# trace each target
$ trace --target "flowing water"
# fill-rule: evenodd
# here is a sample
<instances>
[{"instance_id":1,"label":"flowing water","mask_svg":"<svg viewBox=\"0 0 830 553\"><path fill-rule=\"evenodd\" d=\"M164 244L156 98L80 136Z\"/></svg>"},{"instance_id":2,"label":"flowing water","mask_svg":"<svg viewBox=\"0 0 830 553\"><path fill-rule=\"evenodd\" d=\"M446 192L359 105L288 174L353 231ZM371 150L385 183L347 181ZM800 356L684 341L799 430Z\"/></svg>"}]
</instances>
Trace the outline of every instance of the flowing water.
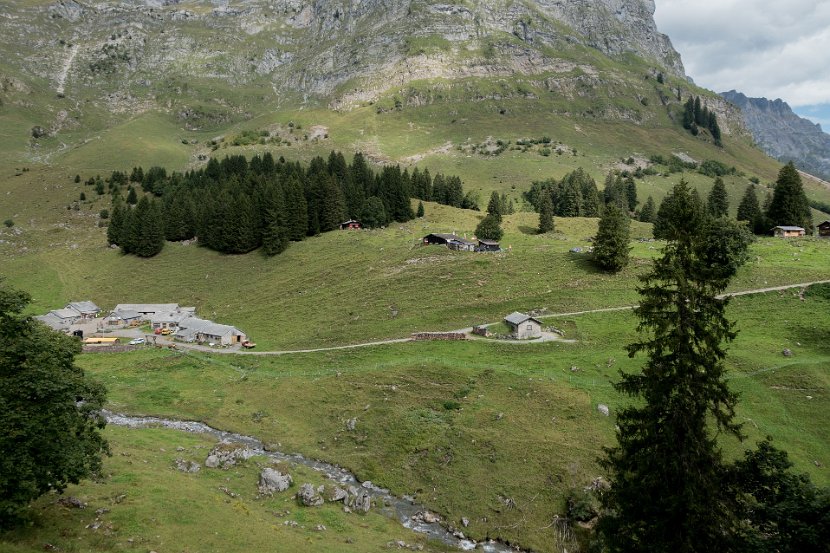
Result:
<instances>
[{"instance_id":1,"label":"flowing water","mask_svg":"<svg viewBox=\"0 0 830 553\"><path fill-rule=\"evenodd\" d=\"M136 417L104 411L103 414L109 424L131 428L159 427L187 432L211 435L221 441L242 445L247 449L248 456L264 456L279 462L308 467L323 474L328 479L342 486L353 486L361 488L372 497L373 504L379 506L380 512L399 521L405 527L465 551L475 550L490 553L514 553L519 550L497 541L478 542L466 538L459 532L452 532L438 522L429 523L414 515L427 512L427 509L410 498L395 496L388 490L375 485L368 481L362 483L351 473L339 466L307 458L298 454L288 454L271 450L266 451L263 443L255 438L239 434L218 430L199 422L171 420L153 417Z\"/></svg>"}]
</instances>

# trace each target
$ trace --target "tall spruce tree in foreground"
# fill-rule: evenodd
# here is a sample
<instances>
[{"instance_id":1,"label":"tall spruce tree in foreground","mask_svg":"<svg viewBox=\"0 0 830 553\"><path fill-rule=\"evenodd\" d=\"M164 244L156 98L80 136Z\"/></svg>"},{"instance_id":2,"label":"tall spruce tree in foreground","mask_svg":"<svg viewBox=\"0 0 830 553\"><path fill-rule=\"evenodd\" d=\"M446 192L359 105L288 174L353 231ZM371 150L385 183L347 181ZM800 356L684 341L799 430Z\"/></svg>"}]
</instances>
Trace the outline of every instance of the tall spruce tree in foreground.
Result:
<instances>
[{"instance_id":1,"label":"tall spruce tree in foreground","mask_svg":"<svg viewBox=\"0 0 830 553\"><path fill-rule=\"evenodd\" d=\"M791 225L803 227L809 234L813 234L812 217L809 204L805 194L800 176L792 161L780 170L775 186L771 202L768 209L767 216L772 225Z\"/></svg>"},{"instance_id":2,"label":"tall spruce tree in foreground","mask_svg":"<svg viewBox=\"0 0 830 553\"><path fill-rule=\"evenodd\" d=\"M609 204L606 208L600 221L598 231L594 242L593 259L599 267L606 271L617 272L623 269L629 262L629 254L630 222L626 213L614 204Z\"/></svg>"},{"instance_id":3,"label":"tall spruce tree in foreground","mask_svg":"<svg viewBox=\"0 0 830 553\"><path fill-rule=\"evenodd\" d=\"M550 194L544 193L540 202L539 211L539 222L538 233L543 234L554 230L553 210L554 211L552 200Z\"/></svg>"},{"instance_id":4,"label":"tall spruce tree in foreground","mask_svg":"<svg viewBox=\"0 0 830 553\"><path fill-rule=\"evenodd\" d=\"M707 200L707 212L715 218L728 216L729 207L728 196L723 179L720 177L716 177L714 183Z\"/></svg>"},{"instance_id":5,"label":"tall spruce tree in foreground","mask_svg":"<svg viewBox=\"0 0 830 553\"><path fill-rule=\"evenodd\" d=\"M727 219L708 219L700 216L687 184L681 181L671 192L671 216L665 222L666 247L650 273L642 277L640 306L635 309L643 339L627 347L631 357L642 351L649 356L641 373L623 373L614 388L636 400L618 415L617 446L606 449L602 464L609 472L612 488L602 497L606 512L599 524L600 535L609 552L693 553L729 550L725 540L733 520L728 494L722 488L723 461L714 430L739 437L740 429L733 419L737 396L728 389L724 376L724 343L734 339L733 325L725 317L726 300L717 299L745 257L750 238L742 225Z\"/></svg>"}]
</instances>

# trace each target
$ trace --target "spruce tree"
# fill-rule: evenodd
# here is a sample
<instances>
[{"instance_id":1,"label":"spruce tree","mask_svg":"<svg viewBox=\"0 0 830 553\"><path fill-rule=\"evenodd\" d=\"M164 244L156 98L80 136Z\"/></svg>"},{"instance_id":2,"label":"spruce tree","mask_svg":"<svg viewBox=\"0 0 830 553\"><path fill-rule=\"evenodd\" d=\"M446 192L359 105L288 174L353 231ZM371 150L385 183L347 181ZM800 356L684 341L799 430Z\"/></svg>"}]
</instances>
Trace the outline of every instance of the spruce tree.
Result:
<instances>
[{"instance_id":1,"label":"spruce tree","mask_svg":"<svg viewBox=\"0 0 830 553\"><path fill-rule=\"evenodd\" d=\"M422 201L419 201L418 203L416 215L417 218L423 218L425 214L425 211L424 206Z\"/></svg>"},{"instance_id":2,"label":"spruce tree","mask_svg":"<svg viewBox=\"0 0 830 553\"><path fill-rule=\"evenodd\" d=\"M499 221L492 214L487 214L478 225L475 231L476 237L479 239L493 240L497 241L501 239L503 235L503 231L500 226Z\"/></svg>"},{"instance_id":3,"label":"spruce tree","mask_svg":"<svg viewBox=\"0 0 830 553\"><path fill-rule=\"evenodd\" d=\"M606 449L602 463L609 473L612 488L602 496L606 511L598 528L609 552L692 553L724 550L726 536L734 521L729 498L723 486L724 465L717 441L718 433L740 437L740 426L734 422L736 395L729 390L724 375L724 342L734 339L733 325L725 317L726 300L718 298L746 256L747 239L738 223L725 219L712 220L700 217L686 183L681 181L671 192L671 218L667 223L667 245L651 271L642 278L640 306L635 309L641 339L628 347L630 357L644 351L648 357L641 373L623 373L615 389L635 399L620 411L617 420L617 446Z\"/></svg>"},{"instance_id":4,"label":"spruce tree","mask_svg":"<svg viewBox=\"0 0 830 553\"><path fill-rule=\"evenodd\" d=\"M792 161L780 170L775 186L771 202L767 214L769 220L773 226L782 225L801 226L810 234L813 234L812 217L809 204L803 189L801 178Z\"/></svg>"},{"instance_id":5,"label":"spruce tree","mask_svg":"<svg viewBox=\"0 0 830 553\"><path fill-rule=\"evenodd\" d=\"M639 221L649 223L654 223L656 215L656 211L655 204L653 199L650 195L646 201L639 213Z\"/></svg>"},{"instance_id":6,"label":"spruce tree","mask_svg":"<svg viewBox=\"0 0 830 553\"><path fill-rule=\"evenodd\" d=\"M369 228L379 228L385 226L388 222L388 217L383 202L377 196L373 196L366 199L361 210L361 221L363 225Z\"/></svg>"},{"instance_id":7,"label":"spruce tree","mask_svg":"<svg viewBox=\"0 0 830 553\"><path fill-rule=\"evenodd\" d=\"M627 209L631 212L635 211L638 203L636 183L633 178L629 176L625 181L625 186L627 205Z\"/></svg>"},{"instance_id":8,"label":"spruce tree","mask_svg":"<svg viewBox=\"0 0 830 553\"><path fill-rule=\"evenodd\" d=\"M113 202L113 208L111 213L110 220L107 230L107 240L109 245L116 245L121 246L123 238L122 239L125 226L127 208L120 202Z\"/></svg>"},{"instance_id":9,"label":"spruce tree","mask_svg":"<svg viewBox=\"0 0 830 553\"><path fill-rule=\"evenodd\" d=\"M724 182L721 177L716 177L714 183L707 200L707 213L713 217L724 217L728 216L729 205L728 200L728 196Z\"/></svg>"},{"instance_id":10,"label":"spruce tree","mask_svg":"<svg viewBox=\"0 0 830 553\"><path fill-rule=\"evenodd\" d=\"M289 232L283 219L283 214L276 209L270 209L265 215L265 226L262 233L262 248L264 253L269 256L277 255L285 251L290 243L289 238Z\"/></svg>"},{"instance_id":11,"label":"spruce tree","mask_svg":"<svg viewBox=\"0 0 830 553\"><path fill-rule=\"evenodd\" d=\"M130 237L126 245L129 249L128 253L132 253L140 257L152 257L160 252L164 244L164 233L163 216L160 207L155 199L149 200L147 196L143 196L132 212L130 230Z\"/></svg>"},{"instance_id":12,"label":"spruce tree","mask_svg":"<svg viewBox=\"0 0 830 553\"><path fill-rule=\"evenodd\" d=\"M131 205L136 205L138 202L138 198L135 190L131 185L128 189L128 194L126 202Z\"/></svg>"},{"instance_id":13,"label":"spruce tree","mask_svg":"<svg viewBox=\"0 0 830 553\"><path fill-rule=\"evenodd\" d=\"M487 214L494 216L500 223L502 220L502 209L500 197L496 191L493 191L490 198L487 209Z\"/></svg>"},{"instance_id":14,"label":"spruce tree","mask_svg":"<svg viewBox=\"0 0 830 553\"><path fill-rule=\"evenodd\" d=\"M620 272L629 262L629 253L631 249L629 245L630 235L630 221L625 212L616 205L612 204L607 206L599 222L599 227L594 242L593 258L596 264L604 270L612 272Z\"/></svg>"},{"instance_id":15,"label":"spruce tree","mask_svg":"<svg viewBox=\"0 0 830 553\"><path fill-rule=\"evenodd\" d=\"M694 100L691 96L684 105L684 109L682 123L683 121L683 127L690 130L694 124Z\"/></svg>"},{"instance_id":16,"label":"spruce tree","mask_svg":"<svg viewBox=\"0 0 830 553\"><path fill-rule=\"evenodd\" d=\"M550 194L545 192L542 195L539 211L539 222L538 231L540 235L554 230L553 205Z\"/></svg>"},{"instance_id":17,"label":"spruce tree","mask_svg":"<svg viewBox=\"0 0 830 553\"><path fill-rule=\"evenodd\" d=\"M665 197L658 208L654 223L653 232L654 239L667 239L676 232L675 225L681 220L681 215L677 213L677 208L673 191ZM690 225L698 225L700 220L703 216L699 203L699 197L696 201L693 193L688 192L688 187L685 180L680 181L689 197L689 202L691 207L686 214L694 218L688 221ZM675 186L674 191L679 187Z\"/></svg>"},{"instance_id":18,"label":"spruce tree","mask_svg":"<svg viewBox=\"0 0 830 553\"><path fill-rule=\"evenodd\" d=\"M767 232L764 217L759 204L754 185L750 184L747 188L743 197L738 207L737 216L737 221L746 221L750 229L756 234L763 234Z\"/></svg>"}]
</instances>

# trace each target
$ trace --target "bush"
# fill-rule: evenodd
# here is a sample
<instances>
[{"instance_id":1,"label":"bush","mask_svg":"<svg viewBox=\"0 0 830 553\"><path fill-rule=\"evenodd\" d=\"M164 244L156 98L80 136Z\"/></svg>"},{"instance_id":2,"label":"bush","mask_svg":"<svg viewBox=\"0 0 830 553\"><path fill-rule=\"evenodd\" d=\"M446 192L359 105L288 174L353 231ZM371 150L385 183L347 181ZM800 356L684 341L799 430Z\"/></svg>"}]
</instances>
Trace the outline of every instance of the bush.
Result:
<instances>
[{"instance_id":1,"label":"bush","mask_svg":"<svg viewBox=\"0 0 830 553\"><path fill-rule=\"evenodd\" d=\"M8 228L10 228L14 226L14 221L11 219L7 219L4 221L4 225Z\"/></svg>"},{"instance_id":2,"label":"bush","mask_svg":"<svg viewBox=\"0 0 830 553\"><path fill-rule=\"evenodd\" d=\"M102 209L99 213L99 217L102 219L108 219L109 217L109 211L106 209Z\"/></svg>"}]
</instances>

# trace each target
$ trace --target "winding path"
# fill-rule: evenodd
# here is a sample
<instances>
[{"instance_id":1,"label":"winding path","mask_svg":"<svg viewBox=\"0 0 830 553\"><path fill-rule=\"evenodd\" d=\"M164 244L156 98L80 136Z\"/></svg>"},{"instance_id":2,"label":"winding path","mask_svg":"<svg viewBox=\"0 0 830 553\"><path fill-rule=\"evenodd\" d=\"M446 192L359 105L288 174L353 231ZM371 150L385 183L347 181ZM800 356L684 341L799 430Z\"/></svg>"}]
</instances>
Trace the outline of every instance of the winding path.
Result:
<instances>
[{"instance_id":1,"label":"winding path","mask_svg":"<svg viewBox=\"0 0 830 553\"><path fill-rule=\"evenodd\" d=\"M66 81L74 59L78 51L78 45L72 45L69 55L63 64L60 74L58 75L56 91L58 95L64 94Z\"/></svg>"},{"instance_id":2,"label":"winding path","mask_svg":"<svg viewBox=\"0 0 830 553\"><path fill-rule=\"evenodd\" d=\"M235 349L216 349L205 346L175 342L176 348L222 354L250 355L259 356L273 356L334 351L417 341L412 338L398 338L339 346L294 350L270 351L254 351ZM819 280L810 282L769 287L726 293L717 297L721 299L725 298L802 288L818 284L830 284L830 280ZM541 319L566 317L600 313L614 312L635 309L637 305L622 306L543 315L536 317ZM472 332L472 326L449 332L458 332L468 334ZM539 343L539 341L523 341L522 343ZM163 344L171 344L174 342L163 342L159 341ZM519 343L514 340L507 343Z\"/></svg>"}]
</instances>

